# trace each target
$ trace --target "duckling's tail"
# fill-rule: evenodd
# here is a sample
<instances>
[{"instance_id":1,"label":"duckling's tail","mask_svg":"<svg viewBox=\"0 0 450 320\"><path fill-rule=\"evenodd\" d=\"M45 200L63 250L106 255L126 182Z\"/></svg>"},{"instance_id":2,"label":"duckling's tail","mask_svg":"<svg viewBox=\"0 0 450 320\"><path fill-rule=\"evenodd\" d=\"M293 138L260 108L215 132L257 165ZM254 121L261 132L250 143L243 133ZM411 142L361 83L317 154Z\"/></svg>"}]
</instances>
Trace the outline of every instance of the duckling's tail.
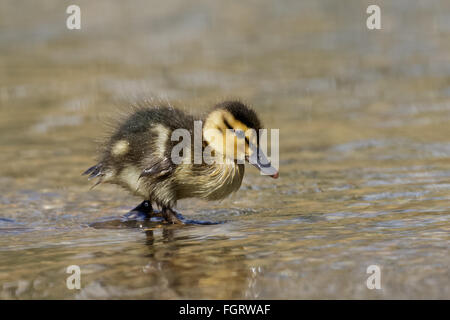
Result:
<instances>
[{"instance_id":1,"label":"duckling's tail","mask_svg":"<svg viewBox=\"0 0 450 320\"><path fill-rule=\"evenodd\" d=\"M101 163L99 163L95 165L86 170L82 175L88 175L88 180L95 179L93 178L101 177L104 175L103 170L103 164ZM91 187L91 189L98 185L100 182L101 184L102 179L99 179L99 181Z\"/></svg>"}]
</instances>

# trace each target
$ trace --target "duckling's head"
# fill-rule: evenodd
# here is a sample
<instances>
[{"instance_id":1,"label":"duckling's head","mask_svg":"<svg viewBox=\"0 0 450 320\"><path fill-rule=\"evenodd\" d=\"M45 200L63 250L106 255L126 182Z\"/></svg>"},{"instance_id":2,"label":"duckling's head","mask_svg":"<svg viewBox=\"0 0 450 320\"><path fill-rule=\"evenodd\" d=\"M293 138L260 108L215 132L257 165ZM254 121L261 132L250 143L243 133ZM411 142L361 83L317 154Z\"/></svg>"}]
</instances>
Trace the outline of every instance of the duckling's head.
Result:
<instances>
[{"instance_id":1,"label":"duckling's head","mask_svg":"<svg viewBox=\"0 0 450 320\"><path fill-rule=\"evenodd\" d=\"M206 118L203 129L203 135L209 146L218 154L222 155L224 159L233 160L245 160L256 167L265 175L269 175L274 178L278 178L278 173L277 169L273 167L261 149L260 142L260 129L262 129L261 123L255 111L239 101L227 101L216 105Z\"/></svg>"}]
</instances>

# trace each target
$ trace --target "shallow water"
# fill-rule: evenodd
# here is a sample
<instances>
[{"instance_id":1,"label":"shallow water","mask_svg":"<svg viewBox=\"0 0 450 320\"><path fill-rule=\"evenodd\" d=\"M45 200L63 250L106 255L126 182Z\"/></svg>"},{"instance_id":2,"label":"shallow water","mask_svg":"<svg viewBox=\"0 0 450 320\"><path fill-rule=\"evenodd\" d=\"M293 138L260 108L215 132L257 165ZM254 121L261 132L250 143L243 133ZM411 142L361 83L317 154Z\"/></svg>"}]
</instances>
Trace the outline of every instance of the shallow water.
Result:
<instances>
[{"instance_id":1,"label":"shallow water","mask_svg":"<svg viewBox=\"0 0 450 320\"><path fill-rule=\"evenodd\" d=\"M450 298L449 246L450 216L450 9L448 1L381 1L383 30L369 32L365 26L367 2L352 1L339 8L337 1L306 1L248 2L172 1L168 4L144 1L79 1L82 12L82 30L70 31L65 28L65 5L57 0L21 3L2 1L0 10L0 299L171 298L275 298L279 299L328 298ZM79 174L95 162L96 141L105 134L108 121L135 99L150 98L201 113L218 100L237 96L254 105L268 128L280 128L280 178L276 180L261 176L249 166L240 192L221 202L182 201L177 209L190 219L226 222L218 225L167 227L156 223L148 225L111 225L107 228L93 228L90 223L113 220L142 201L113 186L101 186L89 191L90 183ZM81 290L68 290L66 267L77 264L81 269ZM381 290L368 290L366 267L377 264L381 269Z\"/></svg>"}]
</instances>

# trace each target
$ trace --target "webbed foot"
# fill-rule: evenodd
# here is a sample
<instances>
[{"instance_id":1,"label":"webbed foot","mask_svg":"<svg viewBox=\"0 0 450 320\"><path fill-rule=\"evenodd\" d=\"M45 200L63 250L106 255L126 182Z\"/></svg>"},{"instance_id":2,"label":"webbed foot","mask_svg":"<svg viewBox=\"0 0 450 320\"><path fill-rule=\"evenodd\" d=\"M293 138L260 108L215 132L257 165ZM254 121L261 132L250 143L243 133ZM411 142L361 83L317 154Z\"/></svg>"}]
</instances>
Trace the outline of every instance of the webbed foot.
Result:
<instances>
[{"instance_id":1,"label":"webbed foot","mask_svg":"<svg viewBox=\"0 0 450 320\"><path fill-rule=\"evenodd\" d=\"M172 209L163 207L161 211L157 211L152 209L151 201L145 199L143 202L127 213L121 217L122 219L128 221L145 221L162 222L164 221L170 224L185 225L211 225L223 223L223 222L200 221L187 219Z\"/></svg>"},{"instance_id":2,"label":"webbed foot","mask_svg":"<svg viewBox=\"0 0 450 320\"><path fill-rule=\"evenodd\" d=\"M148 220L154 217L158 217L162 218L163 216L161 213L153 210L151 203L149 200L144 200L143 202L133 209L131 210L123 216L124 218L132 220Z\"/></svg>"}]
</instances>

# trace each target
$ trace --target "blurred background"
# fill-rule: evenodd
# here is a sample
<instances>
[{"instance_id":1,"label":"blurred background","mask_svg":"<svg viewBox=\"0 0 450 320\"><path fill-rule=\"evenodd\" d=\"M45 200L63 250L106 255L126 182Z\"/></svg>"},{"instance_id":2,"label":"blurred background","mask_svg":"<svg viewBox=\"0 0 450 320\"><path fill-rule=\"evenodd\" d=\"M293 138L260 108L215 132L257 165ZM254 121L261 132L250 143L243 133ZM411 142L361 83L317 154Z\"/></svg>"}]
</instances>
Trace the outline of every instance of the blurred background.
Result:
<instances>
[{"instance_id":1,"label":"blurred background","mask_svg":"<svg viewBox=\"0 0 450 320\"><path fill-rule=\"evenodd\" d=\"M450 298L449 248L450 214L450 4L447 0L415 1L217 1L55 1L0 1L0 299L109 298L169 299L188 298L269 298L282 299L323 298ZM96 142L104 136L108 122L135 100L146 99L201 113L223 99L239 98L256 108L267 128L280 128L280 178L276 181L259 175L253 167L248 169L240 192L218 204L191 200L180 203L180 211L190 218L228 221L220 225L175 229L150 226L151 232L120 226L96 229L86 226L91 222L122 214L141 201L114 186L101 186L89 191L90 183L79 174L95 163ZM382 268L382 290L371 290L366 288L367 266L374 264ZM82 290L68 290L65 284L67 265L80 265ZM367 8L371 3L381 6L381 30L366 29ZM81 30L66 29L67 7L73 3L81 7Z\"/></svg>"}]
</instances>

